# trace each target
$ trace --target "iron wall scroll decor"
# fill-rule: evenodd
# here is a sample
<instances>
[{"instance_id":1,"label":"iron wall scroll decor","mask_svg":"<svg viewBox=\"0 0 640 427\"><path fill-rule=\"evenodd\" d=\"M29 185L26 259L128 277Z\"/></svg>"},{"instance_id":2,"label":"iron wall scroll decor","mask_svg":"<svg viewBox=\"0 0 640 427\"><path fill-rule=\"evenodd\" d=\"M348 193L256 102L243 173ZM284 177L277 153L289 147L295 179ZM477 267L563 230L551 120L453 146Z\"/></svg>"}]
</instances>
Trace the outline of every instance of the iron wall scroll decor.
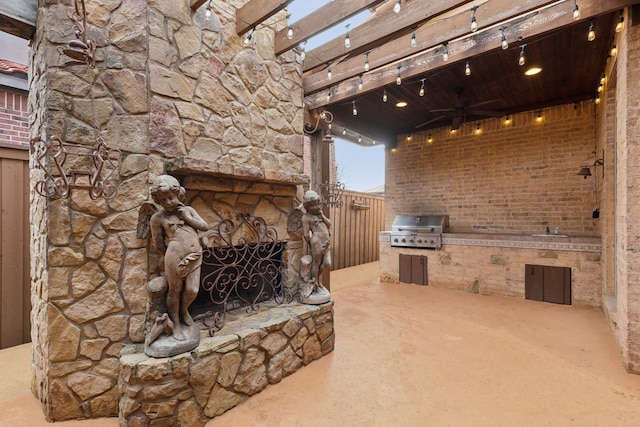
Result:
<instances>
[{"instance_id":1,"label":"iron wall scroll decor","mask_svg":"<svg viewBox=\"0 0 640 427\"><path fill-rule=\"evenodd\" d=\"M317 186L317 191L322 197L322 202L324 206L328 206L332 208L341 208L344 203L342 199L342 195L345 188L345 184L338 182L331 183L329 182L325 182Z\"/></svg>"},{"instance_id":2,"label":"iron wall scroll decor","mask_svg":"<svg viewBox=\"0 0 640 427\"><path fill-rule=\"evenodd\" d=\"M96 46L94 40L87 38L87 32L85 0L74 0L75 10L70 18L75 22L73 29L76 39L70 41L66 47L58 47L58 52L76 61L83 62L91 68L95 67L95 54Z\"/></svg>"},{"instance_id":3,"label":"iron wall scroll decor","mask_svg":"<svg viewBox=\"0 0 640 427\"><path fill-rule=\"evenodd\" d=\"M118 168L121 160L121 151L116 149L109 149L103 140L98 137L93 147L81 146L73 146L66 144L57 136L52 136L47 142L37 138L32 142L31 151L36 153L35 161L45 174L45 178L36 182L35 191L43 197L69 198L71 189L85 189L89 191L89 196L94 200L100 197L111 199L117 195L117 186L108 184L110 179ZM65 170L65 164L68 158L73 158L72 163L77 166L81 164L88 169L81 170L77 169ZM54 171L48 164L49 159L53 160Z\"/></svg>"}]
</instances>

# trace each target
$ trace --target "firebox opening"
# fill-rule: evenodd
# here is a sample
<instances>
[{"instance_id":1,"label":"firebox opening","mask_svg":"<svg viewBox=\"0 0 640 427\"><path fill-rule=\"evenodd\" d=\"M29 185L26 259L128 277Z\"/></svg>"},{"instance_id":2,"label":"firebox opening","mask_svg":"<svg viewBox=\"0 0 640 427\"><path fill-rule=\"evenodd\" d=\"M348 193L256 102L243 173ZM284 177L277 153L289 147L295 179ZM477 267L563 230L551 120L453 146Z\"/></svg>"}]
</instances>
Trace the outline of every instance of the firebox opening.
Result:
<instances>
[{"instance_id":1,"label":"firebox opening","mask_svg":"<svg viewBox=\"0 0 640 427\"><path fill-rule=\"evenodd\" d=\"M284 249L284 243L280 241L266 243L248 244L224 247L208 248L204 250L201 272L200 289L195 301L190 305L190 313L195 318L210 312L214 313L233 310L266 301L281 293L282 289L282 257Z\"/></svg>"}]
</instances>

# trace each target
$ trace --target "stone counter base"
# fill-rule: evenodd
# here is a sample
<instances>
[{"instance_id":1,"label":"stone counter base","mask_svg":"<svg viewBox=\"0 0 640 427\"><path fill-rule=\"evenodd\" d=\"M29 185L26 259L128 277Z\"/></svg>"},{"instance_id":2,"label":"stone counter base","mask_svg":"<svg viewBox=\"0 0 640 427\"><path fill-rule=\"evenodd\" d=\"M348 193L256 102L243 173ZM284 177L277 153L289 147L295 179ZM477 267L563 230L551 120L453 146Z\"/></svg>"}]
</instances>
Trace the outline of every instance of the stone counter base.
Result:
<instances>
[{"instance_id":1,"label":"stone counter base","mask_svg":"<svg viewBox=\"0 0 640 427\"><path fill-rule=\"evenodd\" d=\"M118 385L119 421L121 426L202 426L211 419L238 405L250 397L315 360L331 352L334 347L333 302L317 306L290 304L262 308L256 314L248 315L243 311L236 319L232 314L228 315L224 328L210 338L205 330L199 346L191 352L168 358L157 359L144 355L141 345L130 345L123 350L120 360L121 368Z\"/></svg>"}]
</instances>

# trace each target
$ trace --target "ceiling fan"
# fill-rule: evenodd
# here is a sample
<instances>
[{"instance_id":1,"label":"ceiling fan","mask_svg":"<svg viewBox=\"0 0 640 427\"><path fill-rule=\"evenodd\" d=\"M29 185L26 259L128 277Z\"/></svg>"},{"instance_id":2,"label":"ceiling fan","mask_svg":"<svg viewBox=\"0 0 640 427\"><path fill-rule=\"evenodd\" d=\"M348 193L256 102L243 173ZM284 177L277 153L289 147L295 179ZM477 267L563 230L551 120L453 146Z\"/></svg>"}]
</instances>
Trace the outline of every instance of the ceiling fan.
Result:
<instances>
[{"instance_id":1,"label":"ceiling fan","mask_svg":"<svg viewBox=\"0 0 640 427\"><path fill-rule=\"evenodd\" d=\"M415 128L417 129L447 117L452 117L451 129L457 131L467 115L475 115L489 117L502 117L505 113L499 111L480 109L476 108L497 101L493 100L485 101L473 104L470 104L468 100L462 98L461 95L464 89L460 88L456 90L457 96L457 100L450 104L449 108L429 110L432 113L440 112L445 114L418 125Z\"/></svg>"}]
</instances>

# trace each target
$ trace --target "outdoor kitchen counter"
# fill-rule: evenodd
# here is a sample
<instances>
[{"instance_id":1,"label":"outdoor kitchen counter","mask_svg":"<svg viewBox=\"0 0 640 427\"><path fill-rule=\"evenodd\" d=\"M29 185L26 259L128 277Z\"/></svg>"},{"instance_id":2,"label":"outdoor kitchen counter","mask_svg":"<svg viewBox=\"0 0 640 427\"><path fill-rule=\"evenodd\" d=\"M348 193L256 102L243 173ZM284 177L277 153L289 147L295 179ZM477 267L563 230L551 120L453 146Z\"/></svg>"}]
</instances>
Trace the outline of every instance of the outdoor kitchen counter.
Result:
<instances>
[{"instance_id":1,"label":"outdoor kitchen counter","mask_svg":"<svg viewBox=\"0 0 640 427\"><path fill-rule=\"evenodd\" d=\"M403 282L421 283L413 279L413 260L427 266L422 272L428 285L495 295L525 297L525 273L527 265L571 268L571 297L573 305L596 308L601 306L602 271L601 260L601 238L594 236L573 236L567 237L537 236L521 233L446 232L442 234L442 246L438 249L404 248L391 246L391 231L384 231L379 234L380 252L381 282L400 282L400 258L411 257L411 279Z\"/></svg>"},{"instance_id":2,"label":"outdoor kitchen counter","mask_svg":"<svg viewBox=\"0 0 640 427\"><path fill-rule=\"evenodd\" d=\"M442 245L449 245L480 246L515 248L545 249L560 250L564 250L580 252L601 252L601 241L600 237L594 236L578 236L558 237L553 235L545 236L535 236L527 234L489 233L466 232L459 233L442 233Z\"/></svg>"}]
</instances>

